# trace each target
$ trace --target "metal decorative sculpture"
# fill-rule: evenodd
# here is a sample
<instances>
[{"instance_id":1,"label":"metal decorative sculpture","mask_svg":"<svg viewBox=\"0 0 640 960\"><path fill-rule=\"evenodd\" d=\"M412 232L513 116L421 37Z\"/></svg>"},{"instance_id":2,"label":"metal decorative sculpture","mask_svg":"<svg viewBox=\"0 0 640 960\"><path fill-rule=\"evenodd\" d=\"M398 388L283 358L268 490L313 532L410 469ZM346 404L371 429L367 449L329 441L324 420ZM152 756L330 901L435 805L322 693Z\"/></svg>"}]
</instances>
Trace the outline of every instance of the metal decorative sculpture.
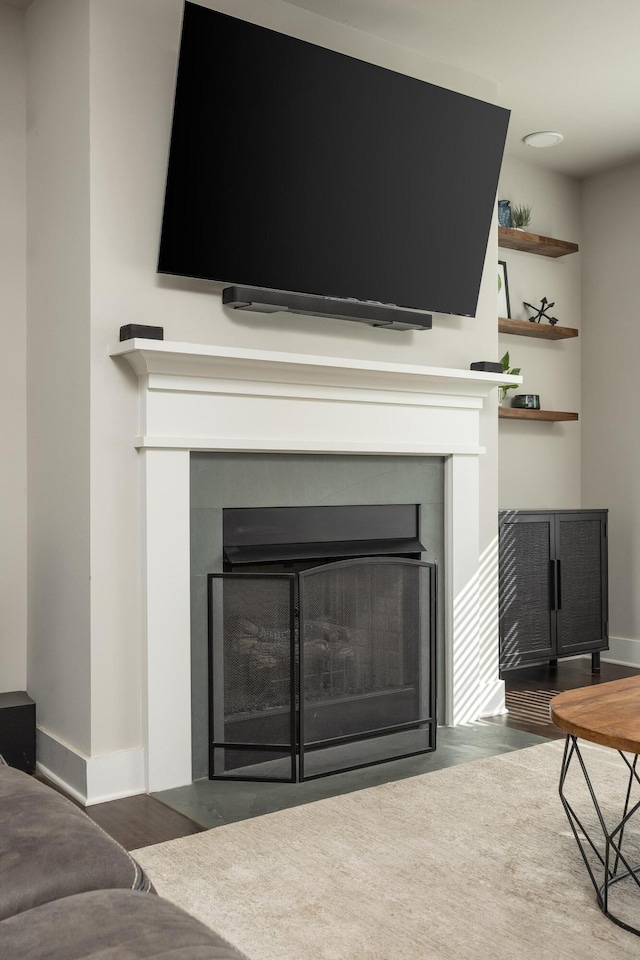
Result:
<instances>
[{"instance_id":1,"label":"metal decorative sculpture","mask_svg":"<svg viewBox=\"0 0 640 960\"><path fill-rule=\"evenodd\" d=\"M536 311L535 315L529 318L530 322L540 323L541 319L545 319L552 325L558 324L558 319L547 314L547 310L554 308L555 302L548 303L546 296L541 299L541 306L538 308L527 302L523 302L525 306L532 310Z\"/></svg>"}]
</instances>

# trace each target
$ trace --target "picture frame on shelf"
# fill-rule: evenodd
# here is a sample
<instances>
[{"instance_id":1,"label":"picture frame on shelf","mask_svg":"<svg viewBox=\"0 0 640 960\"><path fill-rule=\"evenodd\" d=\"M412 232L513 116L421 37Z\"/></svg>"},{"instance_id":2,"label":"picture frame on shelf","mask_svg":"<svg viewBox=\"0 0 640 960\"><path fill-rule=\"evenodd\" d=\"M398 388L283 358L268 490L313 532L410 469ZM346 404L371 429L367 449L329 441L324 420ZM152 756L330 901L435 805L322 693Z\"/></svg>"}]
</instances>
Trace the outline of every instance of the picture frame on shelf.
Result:
<instances>
[{"instance_id":1,"label":"picture frame on shelf","mask_svg":"<svg viewBox=\"0 0 640 960\"><path fill-rule=\"evenodd\" d=\"M498 261L498 317L511 318L507 270L507 265L505 261Z\"/></svg>"}]
</instances>

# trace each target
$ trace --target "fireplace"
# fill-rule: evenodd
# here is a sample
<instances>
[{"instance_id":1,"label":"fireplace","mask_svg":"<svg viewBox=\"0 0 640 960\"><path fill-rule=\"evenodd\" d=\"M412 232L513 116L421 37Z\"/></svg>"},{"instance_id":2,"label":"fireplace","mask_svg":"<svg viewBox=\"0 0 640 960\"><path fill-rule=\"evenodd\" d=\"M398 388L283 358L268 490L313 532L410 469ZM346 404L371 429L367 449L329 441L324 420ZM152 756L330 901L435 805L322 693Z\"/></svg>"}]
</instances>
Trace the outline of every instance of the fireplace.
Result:
<instances>
[{"instance_id":1,"label":"fireplace","mask_svg":"<svg viewBox=\"0 0 640 960\"><path fill-rule=\"evenodd\" d=\"M144 782L148 791L159 791L193 782L193 689L196 674L192 652L191 515L191 458L198 452L301 454L320 456L439 457L444 461L444 563L438 568L443 598L439 610L443 619L441 669L445 677L438 687L446 724L459 724L504 711L504 683L499 679L498 652L497 537L497 498L490 475L482 486L480 464L487 443L497 444L496 410L482 411L484 401L506 379L499 374L408 364L202 344L135 339L117 344L109 350L115 361L136 371L141 410L137 427L132 423L132 442L140 452L142 533L143 733ZM137 386L128 379L127 390Z\"/></svg>"},{"instance_id":2,"label":"fireplace","mask_svg":"<svg viewBox=\"0 0 640 960\"><path fill-rule=\"evenodd\" d=\"M356 505L233 509L223 510L225 572L207 575L209 667L210 779L302 780L434 750L436 730L436 566L421 559L425 549L419 538L419 504Z\"/></svg>"}]
</instances>

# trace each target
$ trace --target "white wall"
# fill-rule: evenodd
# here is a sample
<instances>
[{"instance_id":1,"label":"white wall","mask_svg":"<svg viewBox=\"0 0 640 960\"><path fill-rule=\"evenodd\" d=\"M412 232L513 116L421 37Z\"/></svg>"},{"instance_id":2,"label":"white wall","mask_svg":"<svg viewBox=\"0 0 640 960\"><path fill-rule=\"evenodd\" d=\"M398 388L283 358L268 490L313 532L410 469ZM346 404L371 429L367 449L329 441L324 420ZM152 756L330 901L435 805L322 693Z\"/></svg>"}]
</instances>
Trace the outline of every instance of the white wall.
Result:
<instances>
[{"instance_id":1,"label":"white wall","mask_svg":"<svg viewBox=\"0 0 640 960\"><path fill-rule=\"evenodd\" d=\"M640 367L640 324L638 320L640 297L640 163L587 179L582 188L583 218L583 328L584 332L582 408L584 412L582 465L583 507L608 507L610 511L609 536L610 658L640 666L640 495L640 429L638 417L638 371Z\"/></svg>"},{"instance_id":2,"label":"white wall","mask_svg":"<svg viewBox=\"0 0 640 960\"><path fill-rule=\"evenodd\" d=\"M89 5L83 0L34 0L27 13L28 113L28 302L29 622L28 679L30 694L36 699L38 722L48 733L84 751L90 752L90 689L89 550L89 329L90 325L89 172Z\"/></svg>"},{"instance_id":3,"label":"white wall","mask_svg":"<svg viewBox=\"0 0 640 960\"><path fill-rule=\"evenodd\" d=\"M497 259L506 261L512 318L524 320L531 314L523 307L523 300L538 306L543 296L556 304L548 313L558 318L560 325L580 329L577 339L551 341L508 335L499 336L499 357L509 350L511 367L521 367L524 383L510 394L539 393L542 408L579 412L579 422L555 422L501 421L499 425L499 500L501 508L579 508L581 504L581 433L584 429L585 412L581 408L581 352L584 348L581 312L581 252L554 259L499 247ZM498 198L510 200L512 205L524 204L532 207L531 232L581 244L580 183L572 178L528 163L506 159L501 174Z\"/></svg>"},{"instance_id":4,"label":"white wall","mask_svg":"<svg viewBox=\"0 0 640 960\"><path fill-rule=\"evenodd\" d=\"M310 317L240 315L222 308L219 287L204 282L157 276L156 268L183 0L35 0L27 14L29 61L29 228L33 242L30 260L30 494L33 520L30 540L31 616L30 672L47 736L47 756L57 765L54 739L86 757L132 756L141 743L142 657L141 641L139 459L132 442L138 431L137 381L127 363L112 360L106 353L124 323L162 324L166 339L464 368L475 360L497 358L494 226L476 319L435 316L432 332L399 332ZM217 8L489 101L496 95L492 81L457 71L277 0L216 0ZM497 428L494 399L481 417L487 454L482 463L483 551L496 534Z\"/></svg>"},{"instance_id":5,"label":"white wall","mask_svg":"<svg viewBox=\"0 0 640 960\"><path fill-rule=\"evenodd\" d=\"M27 646L26 527L27 522L26 373L26 61L24 37L24 12L0 4L0 337L2 344L0 355L0 435L2 442L0 461L0 630L0 692L26 689Z\"/></svg>"}]
</instances>

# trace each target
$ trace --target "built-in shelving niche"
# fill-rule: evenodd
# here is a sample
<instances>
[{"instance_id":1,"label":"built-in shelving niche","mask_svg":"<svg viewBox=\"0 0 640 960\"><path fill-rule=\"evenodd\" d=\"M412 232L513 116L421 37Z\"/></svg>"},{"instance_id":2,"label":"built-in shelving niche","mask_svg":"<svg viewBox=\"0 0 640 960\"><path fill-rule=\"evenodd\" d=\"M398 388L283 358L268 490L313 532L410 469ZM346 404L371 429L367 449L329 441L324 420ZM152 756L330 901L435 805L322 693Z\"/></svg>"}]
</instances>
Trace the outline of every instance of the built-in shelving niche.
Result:
<instances>
[{"instance_id":1,"label":"built-in shelving niche","mask_svg":"<svg viewBox=\"0 0 640 960\"><path fill-rule=\"evenodd\" d=\"M557 258L578 252L579 248L577 244L510 228L498 227L498 243L500 247L552 258ZM505 318L498 318L499 333L551 340L575 338L580 334L577 329L548 324L542 324ZM499 419L512 420L534 420L544 422L575 421L579 419L579 413L548 410L533 410L508 407L499 407Z\"/></svg>"}]
</instances>

